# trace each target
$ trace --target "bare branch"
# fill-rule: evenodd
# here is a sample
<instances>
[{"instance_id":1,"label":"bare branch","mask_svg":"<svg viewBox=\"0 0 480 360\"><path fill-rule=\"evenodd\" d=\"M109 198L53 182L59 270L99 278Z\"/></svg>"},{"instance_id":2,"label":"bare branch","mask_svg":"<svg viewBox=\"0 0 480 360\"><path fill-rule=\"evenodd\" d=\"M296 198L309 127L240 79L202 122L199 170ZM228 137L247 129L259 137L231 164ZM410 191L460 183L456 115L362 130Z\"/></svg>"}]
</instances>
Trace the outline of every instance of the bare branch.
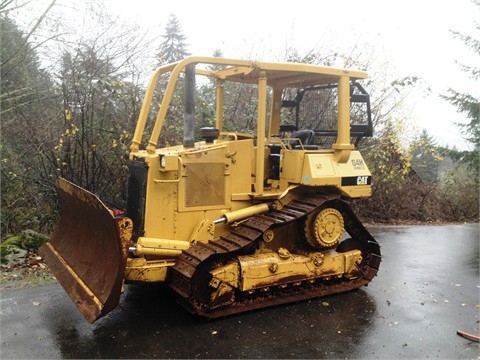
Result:
<instances>
[{"instance_id":1,"label":"bare branch","mask_svg":"<svg viewBox=\"0 0 480 360\"><path fill-rule=\"evenodd\" d=\"M39 18L33 27L30 31L25 38L23 42L10 57L3 62L2 62L1 66L3 67L6 65L16 57L18 53L26 47L30 38L32 35L41 24L50 10L55 4L57 0L52 0L52 1Z\"/></svg>"}]
</instances>

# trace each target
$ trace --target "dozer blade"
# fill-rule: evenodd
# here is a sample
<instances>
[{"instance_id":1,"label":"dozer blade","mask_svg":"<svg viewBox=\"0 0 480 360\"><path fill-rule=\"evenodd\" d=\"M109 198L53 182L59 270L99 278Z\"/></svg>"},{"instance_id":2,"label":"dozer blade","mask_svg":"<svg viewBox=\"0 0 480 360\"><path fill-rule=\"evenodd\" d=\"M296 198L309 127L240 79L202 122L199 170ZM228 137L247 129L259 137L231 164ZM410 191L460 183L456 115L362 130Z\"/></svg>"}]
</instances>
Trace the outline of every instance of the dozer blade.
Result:
<instances>
[{"instance_id":1,"label":"dozer blade","mask_svg":"<svg viewBox=\"0 0 480 360\"><path fill-rule=\"evenodd\" d=\"M118 306L122 289L129 243L131 237L133 225L131 220L125 217L115 217L97 196L59 177L56 183L56 187L59 198L61 215L59 223L50 241L40 247L39 252L53 273L85 318L91 323L114 309Z\"/></svg>"}]
</instances>

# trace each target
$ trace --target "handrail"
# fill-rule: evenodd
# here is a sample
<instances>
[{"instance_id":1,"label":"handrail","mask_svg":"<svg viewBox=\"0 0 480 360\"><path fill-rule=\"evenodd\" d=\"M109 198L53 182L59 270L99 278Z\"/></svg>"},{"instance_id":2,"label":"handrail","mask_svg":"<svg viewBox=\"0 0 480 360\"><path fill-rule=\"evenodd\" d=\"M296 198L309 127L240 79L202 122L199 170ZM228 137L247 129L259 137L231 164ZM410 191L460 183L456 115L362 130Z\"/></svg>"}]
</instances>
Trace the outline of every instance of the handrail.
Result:
<instances>
[{"instance_id":1,"label":"handrail","mask_svg":"<svg viewBox=\"0 0 480 360\"><path fill-rule=\"evenodd\" d=\"M178 163L178 170L177 168L178 175L178 179L170 180L168 180L154 179L154 183L176 183L180 182L181 178L182 178L181 174L183 165L183 162L180 156L177 157Z\"/></svg>"},{"instance_id":2,"label":"handrail","mask_svg":"<svg viewBox=\"0 0 480 360\"><path fill-rule=\"evenodd\" d=\"M224 148L228 145L224 144L221 144L221 143L219 144L210 145L207 147L195 147L185 152L185 155L195 154L203 152L205 152L207 148L209 150L214 150Z\"/></svg>"}]
</instances>

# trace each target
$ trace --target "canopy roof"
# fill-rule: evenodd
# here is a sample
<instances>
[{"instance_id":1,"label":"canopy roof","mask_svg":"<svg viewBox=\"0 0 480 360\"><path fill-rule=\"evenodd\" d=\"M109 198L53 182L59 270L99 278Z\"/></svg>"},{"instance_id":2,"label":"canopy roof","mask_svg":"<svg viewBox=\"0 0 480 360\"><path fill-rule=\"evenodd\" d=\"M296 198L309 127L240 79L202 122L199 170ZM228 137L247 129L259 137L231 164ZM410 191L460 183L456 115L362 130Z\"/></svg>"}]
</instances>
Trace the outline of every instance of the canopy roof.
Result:
<instances>
[{"instance_id":1,"label":"canopy roof","mask_svg":"<svg viewBox=\"0 0 480 360\"><path fill-rule=\"evenodd\" d=\"M304 87L316 85L321 85L337 83L340 77L348 77L352 80L363 79L369 76L364 71L298 63L282 62L261 62L249 60L234 59L211 57L188 57L181 61L170 66L179 66L183 68L189 64L197 64L196 73L230 81L245 83L257 83L263 71L265 73L268 85L273 87L277 86L288 87Z\"/></svg>"},{"instance_id":2,"label":"canopy roof","mask_svg":"<svg viewBox=\"0 0 480 360\"><path fill-rule=\"evenodd\" d=\"M240 66L233 65L221 70L213 71L211 75L218 78L243 83L257 83L260 76L264 71L266 76L268 85L273 87L277 85L284 87L304 87L316 85L321 85L337 83L339 78L345 76L353 80L367 78L367 73L362 71L321 66L296 63L281 63L259 62L252 62L250 66L238 65Z\"/></svg>"}]
</instances>

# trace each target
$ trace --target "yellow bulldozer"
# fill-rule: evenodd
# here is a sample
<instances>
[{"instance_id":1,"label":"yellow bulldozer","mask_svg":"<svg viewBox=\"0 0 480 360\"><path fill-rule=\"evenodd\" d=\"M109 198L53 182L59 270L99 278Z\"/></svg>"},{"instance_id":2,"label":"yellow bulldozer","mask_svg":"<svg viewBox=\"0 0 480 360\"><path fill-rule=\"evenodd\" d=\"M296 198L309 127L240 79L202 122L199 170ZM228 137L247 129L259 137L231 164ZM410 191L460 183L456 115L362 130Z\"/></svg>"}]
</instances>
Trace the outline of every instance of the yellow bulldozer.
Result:
<instances>
[{"instance_id":1,"label":"yellow bulldozer","mask_svg":"<svg viewBox=\"0 0 480 360\"><path fill-rule=\"evenodd\" d=\"M267 62L211 57L187 57L181 61L159 67L150 79L130 147L129 162L128 198L126 210L110 209L94 194L62 178L56 181L61 216L53 237L40 248L40 254L85 318L92 323L117 307L125 284L163 282L178 296L179 303L192 313L211 318L352 290L368 284L376 275L381 261L380 246L359 220L349 205L349 200L371 196L371 174L356 146L360 138L373 135L369 96L359 82L368 76L362 71L296 63ZM227 110L232 84L256 95L248 109L254 109L253 131L233 130ZM184 89L182 96L184 117L183 144L158 147L161 132L179 88ZM197 123L195 112L198 80L215 87L215 99L210 105L215 118L206 126Z\"/></svg>"}]
</instances>

